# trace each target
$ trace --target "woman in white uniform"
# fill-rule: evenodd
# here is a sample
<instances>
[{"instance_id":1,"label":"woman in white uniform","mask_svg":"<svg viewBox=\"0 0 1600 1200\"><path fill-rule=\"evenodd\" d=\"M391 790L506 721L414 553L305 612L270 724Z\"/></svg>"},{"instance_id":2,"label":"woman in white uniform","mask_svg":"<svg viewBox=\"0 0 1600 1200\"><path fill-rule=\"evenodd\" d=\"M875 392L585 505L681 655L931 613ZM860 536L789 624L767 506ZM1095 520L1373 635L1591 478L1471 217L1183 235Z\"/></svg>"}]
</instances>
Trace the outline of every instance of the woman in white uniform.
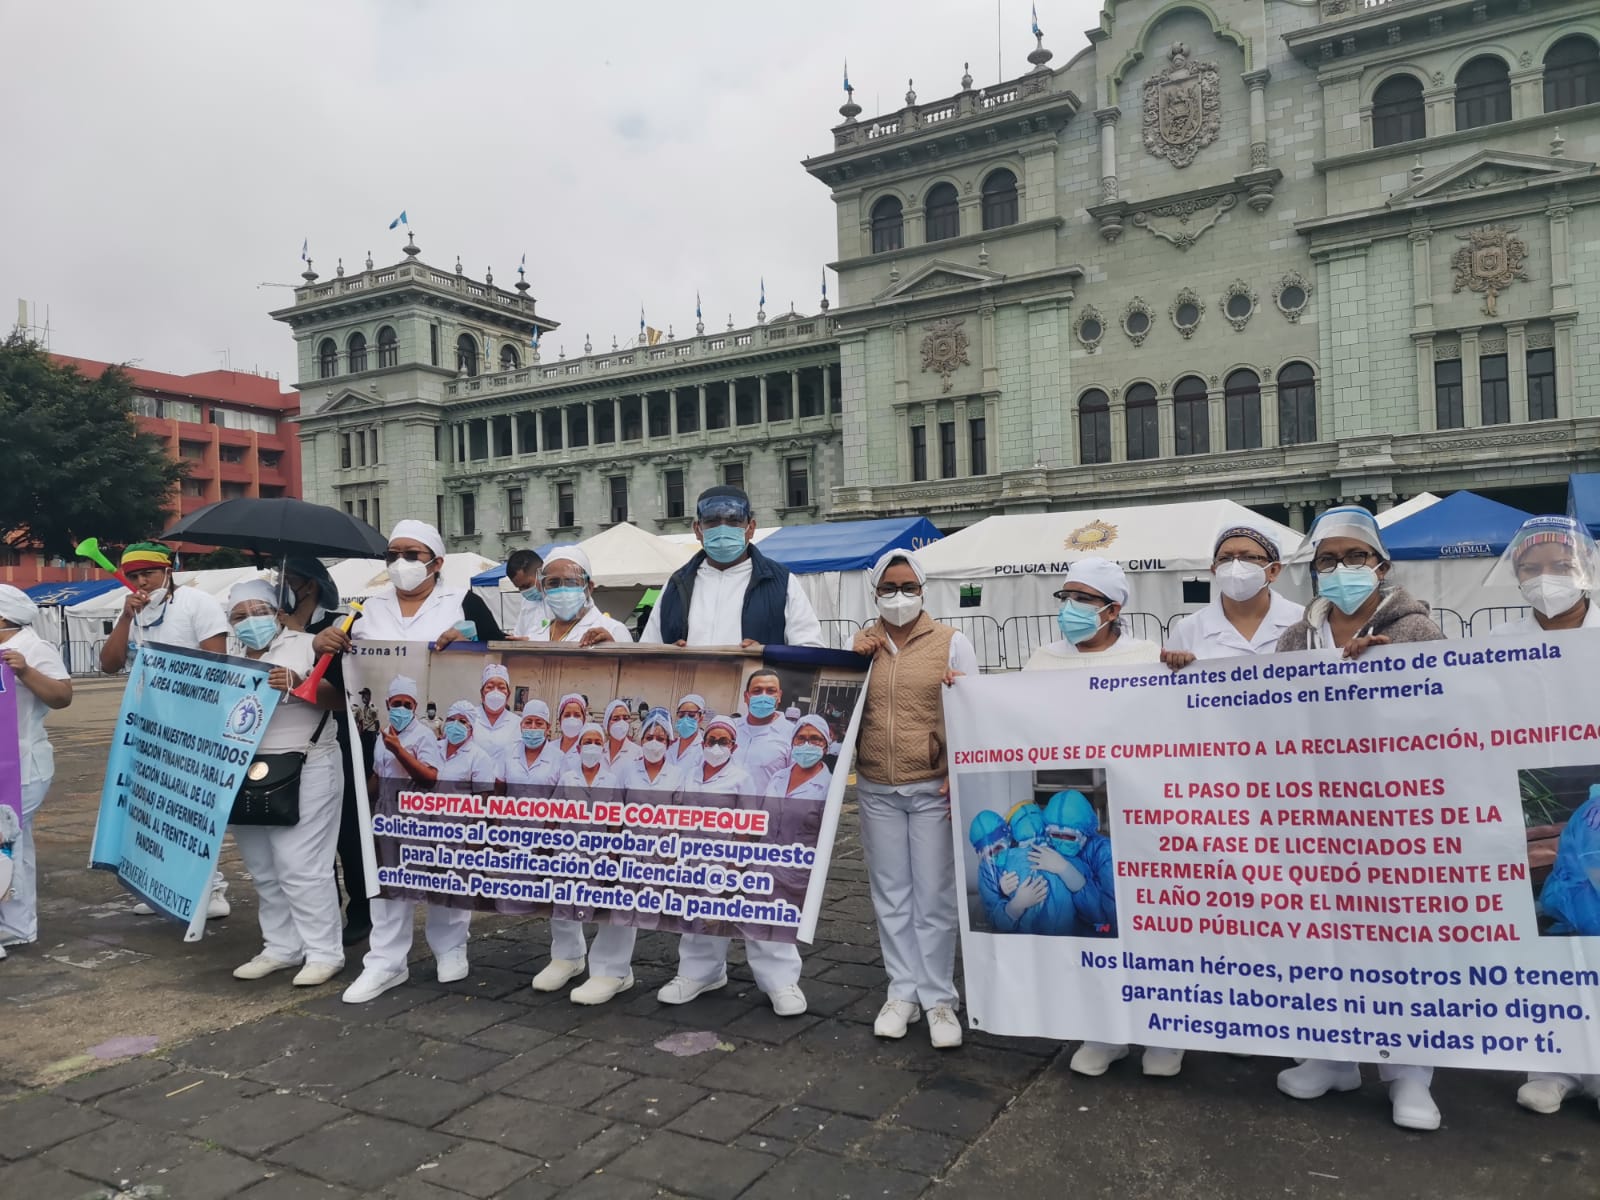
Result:
<instances>
[{"instance_id":1,"label":"woman in white uniform","mask_svg":"<svg viewBox=\"0 0 1600 1200\"><path fill-rule=\"evenodd\" d=\"M67 708L73 697L72 681L59 653L33 630L39 610L23 592L9 585L0 585L0 659L10 668L20 688L16 695L21 793L21 825L10 845L13 872L10 891L0 896L0 958L5 958L5 946L32 943L37 940L37 875L33 820L51 785L55 769L53 749L44 726L45 710Z\"/></svg>"},{"instance_id":2,"label":"woman in white uniform","mask_svg":"<svg viewBox=\"0 0 1600 1200\"><path fill-rule=\"evenodd\" d=\"M705 701L699 694L691 693L682 697L677 705L673 727L674 738L668 758L671 763L682 768L686 776L698 766L701 737L701 725L705 718Z\"/></svg>"},{"instance_id":3,"label":"woman in white uniform","mask_svg":"<svg viewBox=\"0 0 1600 1200\"><path fill-rule=\"evenodd\" d=\"M281 621L278 587L261 579L236 584L229 593L229 653L272 665L267 684L283 693L262 736L259 753L305 753L299 781L297 824L285 826L233 825L233 837L258 894L262 951L232 972L237 979L253 980L299 966L294 986L317 986L341 972L345 961L337 880L333 871L345 775L330 710L343 705L340 690L325 677L319 684L315 705L291 695L316 665L312 635L286 628Z\"/></svg>"},{"instance_id":4,"label":"woman in white uniform","mask_svg":"<svg viewBox=\"0 0 1600 1200\"><path fill-rule=\"evenodd\" d=\"M684 785L685 776L683 769L670 761L673 733L665 709L654 709L647 714L641 728L639 754L623 765L616 773L617 785L631 792L658 792L675 793ZM659 799L650 802L660 803Z\"/></svg>"},{"instance_id":5,"label":"woman in white uniform","mask_svg":"<svg viewBox=\"0 0 1600 1200\"><path fill-rule=\"evenodd\" d=\"M464 590L446 586L440 578L445 553L443 540L434 526L408 519L394 526L385 556L390 584L369 598L351 633L356 639L436 643L440 637L463 622ZM407 959L412 945L414 900L375 898L371 901L372 930L361 976L343 993L344 1000L353 1004L368 1001L409 978ZM427 901L426 939L435 956L439 981L452 982L465 978L470 972L467 949L472 909ZM343 653L351 646L351 637L333 626L316 636L316 653ZM426 729L420 721L407 729Z\"/></svg>"},{"instance_id":6,"label":"woman in white uniform","mask_svg":"<svg viewBox=\"0 0 1600 1200\"><path fill-rule=\"evenodd\" d=\"M1264 530L1245 524L1223 530L1216 540L1211 568L1217 593L1210 605L1181 619L1170 633L1160 659L1175 671L1201 660L1274 653L1279 638L1303 617L1303 607L1278 594L1273 587L1282 570L1281 551L1275 539Z\"/></svg>"},{"instance_id":7,"label":"woman in white uniform","mask_svg":"<svg viewBox=\"0 0 1600 1200\"><path fill-rule=\"evenodd\" d=\"M508 669L501 663L486 663L482 672L479 709L474 714L475 731L473 742L497 758L510 754L520 745L520 720L509 707L511 692Z\"/></svg>"},{"instance_id":8,"label":"woman in white uniform","mask_svg":"<svg viewBox=\"0 0 1600 1200\"><path fill-rule=\"evenodd\" d=\"M619 698L611 701L606 707L602 724L606 734L604 760L618 774L630 761L639 758L640 746L631 740L630 707L628 701Z\"/></svg>"},{"instance_id":9,"label":"woman in white uniform","mask_svg":"<svg viewBox=\"0 0 1600 1200\"><path fill-rule=\"evenodd\" d=\"M555 747L564 759L576 759L578 741L582 731L589 723L589 713L587 699L579 693L570 693L561 697L558 703L558 738Z\"/></svg>"},{"instance_id":10,"label":"woman in white uniform","mask_svg":"<svg viewBox=\"0 0 1600 1200\"><path fill-rule=\"evenodd\" d=\"M573 545L552 547L547 553L540 577L540 587L551 619L548 625L529 631L528 640L539 642L565 643L586 646L607 642L631 643L634 639L627 627L599 610L593 603L593 588L590 576L590 560L582 549Z\"/></svg>"},{"instance_id":11,"label":"woman in white uniform","mask_svg":"<svg viewBox=\"0 0 1600 1200\"><path fill-rule=\"evenodd\" d=\"M439 792L485 794L492 791L501 771L501 763L497 754L478 743L475 736L477 706L467 700L456 700L448 709L444 722L440 764L435 787Z\"/></svg>"},{"instance_id":12,"label":"woman in white uniform","mask_svg":"<svg viewBox=\"0 0 1600 1200\"><path fill-rule=\"evenodd\" d=\"M523 706L519 728L519 739L515 750L502 758L500 779L509 786L518 786L530 789L547 789L556 786L565 763L563 756L550 735L550 715L548 706L543 700L531 699Z\"/></svg>"}]
</instances>

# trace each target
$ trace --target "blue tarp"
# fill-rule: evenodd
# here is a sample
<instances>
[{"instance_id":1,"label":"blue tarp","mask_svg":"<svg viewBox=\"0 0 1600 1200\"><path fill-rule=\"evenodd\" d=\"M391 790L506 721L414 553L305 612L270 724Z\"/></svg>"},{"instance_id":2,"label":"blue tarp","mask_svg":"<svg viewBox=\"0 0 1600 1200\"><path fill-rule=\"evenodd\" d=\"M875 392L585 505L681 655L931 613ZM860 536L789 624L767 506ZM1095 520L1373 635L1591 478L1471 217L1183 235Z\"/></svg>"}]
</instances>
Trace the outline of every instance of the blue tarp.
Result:
<instances>
[{"instance_id":1,"label":"blue tarp","mask_svg":"<svg viewBox=\"0 0 1600 1200\"><path fill-rule=\"evenodd\" d=\"M95 579L82 581L47 583L38 584L26 590L26 594L38 605L57 605L68 607L99 596L123 585L115 579Z\"/></svg>"},{"instance_id":2,"label":"blue tarp","mask_svg":"<svg viewBox=\"0 0 1600 1200\"><path fill-rule=\"evenodd\" d=\"M1521 510L1467 491L1452 494L1427 508L1388 527L1382 536L1391 557L1396 560L1427 560L1493 556L1501 553L1517 530L1531 515Z\"/></svg>"},{"instance_id":3,"label":"blue tarp","mask_svg":"<svg viewBox=\"0 0 1600 1200\"><path fill-rule=\"evenodd\" d=\"M506 577L506 562L501 563L471 578L471 587L497 587L500 581ZM558 543L550 543L533 549L541 557Z\"/></svg>"},{"instance_id":4,"label":"blue tarp","mask_svg":"<svg viewBox=\"0 0 1600 1200\"><path fill-rule=\"evenodd\" d=\"M917 549L941 538L939 530L924 516L781 527L758 543L761 553L783 564L795 573L808 574L830 571L862 570L870 567L885 552L891 549Z\"/></svg>"},{"instance_id":5,"label":"blue tarp","mask_svg":"<svg viewBox=\"0 0 1600 1200\"><path fill-rule=\"evenodd\" d=\"M1600 537L1600 474L1591 473L1569 475L1569 492L1567 508L1567 515L1579 520L1588 528L1591 534Z\"/></svg>"}]
</instances>

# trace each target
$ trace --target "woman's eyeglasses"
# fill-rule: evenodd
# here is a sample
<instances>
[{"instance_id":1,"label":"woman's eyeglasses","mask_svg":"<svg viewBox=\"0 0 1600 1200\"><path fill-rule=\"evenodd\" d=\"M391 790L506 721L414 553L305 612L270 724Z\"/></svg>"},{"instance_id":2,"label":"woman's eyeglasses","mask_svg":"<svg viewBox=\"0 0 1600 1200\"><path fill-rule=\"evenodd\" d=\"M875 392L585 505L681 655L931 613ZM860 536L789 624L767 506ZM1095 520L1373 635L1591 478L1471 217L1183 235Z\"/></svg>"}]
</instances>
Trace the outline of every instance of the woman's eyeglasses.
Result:
<instances>
[{"instance_id":1,"label":"woman's eyeglasses","mask_svg":"<svg viewBox=\"0 0 1600 1200\"><path fill-rule=\"evenodd\" d=\"M901 584L885 583L877 585L875 590L878 597L887 598L898 594L910 597L922 596L923 592L923 585L916 582L909 582Z\"/></svg>"},{"instance_id":2,"label":"woman's eyeglasses","mask_svg":"<svg viewBox=\"0 0 1600 1200\"><path fill-rule=\"evenodd\" d=\"M1314 571L1319 574L1329 574L1342 565L1347 567L1358 568L1369 565L1377 565L1384 561L1381 555L1374 551L1369 550L1353 549L1341 555L1335 555L1331 553L1319 554L1314 557L1312 564Z\"/></svg>"},{"instance_id":3,"label":"woman's eyeglasses","mask_svg":"<svg viewBox=\"0 0 1600 1200\"><path fill-rule=\"evenodd\" d=\"M403 551L387 550L383 557L386 564L392 564L402 558L408 562L431 562L436 556L425 550L408 549Z\"/></svg>"}]
</instances>

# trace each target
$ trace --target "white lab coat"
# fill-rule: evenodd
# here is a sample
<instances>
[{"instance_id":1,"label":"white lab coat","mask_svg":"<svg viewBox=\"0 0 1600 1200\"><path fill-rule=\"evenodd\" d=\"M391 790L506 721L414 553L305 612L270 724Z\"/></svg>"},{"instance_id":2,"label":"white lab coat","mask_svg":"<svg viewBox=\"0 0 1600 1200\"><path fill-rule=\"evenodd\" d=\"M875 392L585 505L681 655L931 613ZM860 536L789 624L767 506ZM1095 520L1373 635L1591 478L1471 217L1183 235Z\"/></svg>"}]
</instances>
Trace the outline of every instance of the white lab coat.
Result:
<instances>
[{"instance_id":1,"label":"white lab coat","mask_svg":"<svg viewBox=\"0 0 1600 1200\"><path fill-rule=\"evenodd\" d=\"M0 944L33 943L37 937L37 863L33 828L34 816L50 788L55 768L53 750L43 723L48 707L20 682L16 686L21 792L21 829L11 848L13 875L9 897L0 900ZM23 627L0 646L19 653L31 667L50 679L65 680L70 676L58 651L28 627Z\"/></svg>"},{"instance_id":2,"label":"white lab coat","mask_svg":"<svg viewBox=\"0 0 1600 1200\"><path fill-rule=\"evenodd\" d=\"M1227 618L1223 611L1221 599L1215 599L1206 607L1182 618L1167 636L1166 649L1192 653L1200 660L1274 653L1280 636L1303 619L1304 608L1273 591L1268 611L1253 637L1247 639Z\"/></svg>"}]
</instances>

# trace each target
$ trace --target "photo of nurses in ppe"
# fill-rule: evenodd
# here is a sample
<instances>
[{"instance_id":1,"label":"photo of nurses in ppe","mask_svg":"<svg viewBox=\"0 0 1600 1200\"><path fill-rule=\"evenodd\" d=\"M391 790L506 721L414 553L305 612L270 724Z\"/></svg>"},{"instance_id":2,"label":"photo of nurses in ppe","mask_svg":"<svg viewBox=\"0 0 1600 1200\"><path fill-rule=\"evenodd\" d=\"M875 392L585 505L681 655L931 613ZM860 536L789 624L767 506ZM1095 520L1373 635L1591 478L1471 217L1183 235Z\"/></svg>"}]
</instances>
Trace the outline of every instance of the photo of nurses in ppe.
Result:
<instances>
[{"instance_id":1,"label":"photo of nurses in ppe","mask_svg":"<svg viewBox=\"0 0 1600 1200\"><path fill-rule=\"evenodd\" d=\"M1540 936L1600 936L1600 765L1519 771L1518 782L1527 836L1529 879L1534 895Z\"/></svg>"}]
</instances>

